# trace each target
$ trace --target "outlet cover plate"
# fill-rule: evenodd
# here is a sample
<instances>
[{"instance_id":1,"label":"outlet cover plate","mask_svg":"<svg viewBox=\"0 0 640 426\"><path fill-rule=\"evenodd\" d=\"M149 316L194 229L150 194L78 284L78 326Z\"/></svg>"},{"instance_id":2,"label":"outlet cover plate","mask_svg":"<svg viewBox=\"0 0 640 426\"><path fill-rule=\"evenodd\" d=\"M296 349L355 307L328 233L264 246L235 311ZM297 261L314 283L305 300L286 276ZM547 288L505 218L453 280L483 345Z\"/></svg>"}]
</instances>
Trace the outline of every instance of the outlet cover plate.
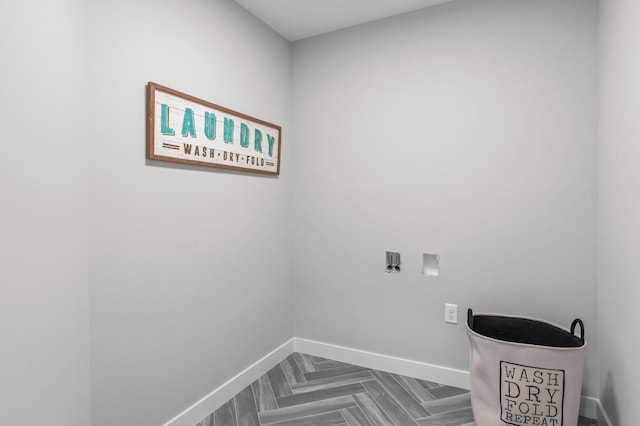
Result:
<instances>
[{"instance_id":1,"label":"outlet cover plate","mask_svg":"<svg viewBox=\"0 0 640 426\"><path fill-rule=\"evenodd\" d=\"M458 305L446 303L445 306L445 323L458 324Z\"/></svg>"}]
</instances>

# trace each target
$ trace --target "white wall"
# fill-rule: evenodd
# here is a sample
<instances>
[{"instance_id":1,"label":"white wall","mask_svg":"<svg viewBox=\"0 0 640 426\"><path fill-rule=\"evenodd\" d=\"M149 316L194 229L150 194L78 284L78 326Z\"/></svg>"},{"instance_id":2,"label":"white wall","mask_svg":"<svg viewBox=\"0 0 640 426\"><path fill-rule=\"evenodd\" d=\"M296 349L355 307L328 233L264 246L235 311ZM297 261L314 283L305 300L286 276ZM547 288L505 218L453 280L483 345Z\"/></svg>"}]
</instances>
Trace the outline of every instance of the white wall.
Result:
<instances>
[{"instance_id":1,"label":"white wall","mask_svg":"<svg viewBox=\"0 0 640 426\"><path fill-rule=\"evenodd\" d=\"M599 108L598 190L599 286L598 299L601 345L599 364L600 382L600 398L614 425L623 426L637 424L640 414L637 398L640 393L640 381L636 363L640 356L640 344L637 339L638 305L640 298L640 274L637 257L640 252L640 125L638 118L640 102L640 3L634 0L601 0L599 14L600 53Z\"/></svg>"},{"instance_id":2,"label":"white wall","mask_svg":"<svg viewBox=\"0 0 640 426\"><path fill-rule=\"evenodd\" d=\"M93 425L160 424L292 335L290 265L294 263L296 336L466 369L468 349L463 328L441 324L444 301L479 310L529 314L566 324L577 315L586 321L590 346L585 392L599 395L616 425L632 424L640 415L632 397L639 393L632 362L640 355L630 327L638 294L633 254L638 253L638 126L632 115L638 108L638 57L640 5L631 0L601 0L600 21L599 269L600 289L595 291L595 3L591 1L551 1L465 0L295 43L291 75L289 45L232 1L69 1L0 4L0 52L3 58L0 117L5 145L0 160L0 235L0 333L3 343L0 372L0 424L90 425L88 277L91 283ZM145 83L151 80L284 126L282 175L278 178L144 161ZM423 251L442 254L442 276L431 280L418 275ZM405 269L399 276L382 274L384 250L401 250ZM290 247L289 218L293 217L295 256ZM290 120L290 77L293 81L294 120ZM597 344L596 305L602 346ZM296 202L289 210L291 184ZM594 365L599 345L599 374ZM293 138L298 141L293 164ZM235 225L220 225L233 217Z\"/></svg>"},{"instance_id":3,"label":"white wall","mask_svg":"<svg viewBox=\"0 0 640 426\"><path fill-rule=\"evenodd\" d=\"M460 0L433 8L294 43L293 55L293 136L295 143L294 230L295 336L468 370L468 344L462 322L466 308L541 317L568 326L576 316L585 320L590 345L584 390L587 395L597 395L596 355L597 341L596 294L596 1L561 1ZM421 253L441 254L441 277L427 278L421 276ZM383 274L385 249L401 251L404 269L400 275ZM460 304L460 326L443 324L444 302Z\"/></svg>"},{"instance_id":4,"label":"white wall","mask_svg":"<svg viewBox=\"0 0 640 426\"><path fill-rule=\"evenodd\" d=\"M0 55L2 59L0 86L0 123L2 145L0 163L0 424L87 426L90 422L89 383L89 328L88 323L86 142L88 138L85 111L85 50L82 1L64 0L53 2L38 0L30 2L0 2Z\"/></svg>"},{"instance_id":5,"label":"white wall","mask_svg":"<svg viewBox=\"0 0 640 426\"><path fill-rule=\"evenodd\" d=\"M92 0L88 2L91 134L90 143L90 269L91 291L93 426L162 424L292 336L289 210L290 206L291 146L288 132L290 109L290 44L231 0L157 1ZM149 80L283 126L281 176L275 177L145 160L145 85Z\"/></svg>"}]
</instances>

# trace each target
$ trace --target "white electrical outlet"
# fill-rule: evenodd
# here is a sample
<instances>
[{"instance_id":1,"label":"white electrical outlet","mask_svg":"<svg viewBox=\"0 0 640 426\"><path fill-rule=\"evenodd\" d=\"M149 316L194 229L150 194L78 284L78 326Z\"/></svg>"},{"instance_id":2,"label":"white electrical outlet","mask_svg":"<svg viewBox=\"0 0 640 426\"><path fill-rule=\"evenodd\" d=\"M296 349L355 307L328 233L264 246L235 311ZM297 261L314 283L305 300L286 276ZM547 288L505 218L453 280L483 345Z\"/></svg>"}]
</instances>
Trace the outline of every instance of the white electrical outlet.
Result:
<instances>
[{"instance_id":1,"label":"white electrical outlet","mask_svg":"<svg viewBox=\"0 0 640 426\"><path fill-rule=\"evenodd\" d=\"M449 303L445 304L445 323L458 324L458 305L452 304L447 304Z\"/></svg>"}]
</instances>

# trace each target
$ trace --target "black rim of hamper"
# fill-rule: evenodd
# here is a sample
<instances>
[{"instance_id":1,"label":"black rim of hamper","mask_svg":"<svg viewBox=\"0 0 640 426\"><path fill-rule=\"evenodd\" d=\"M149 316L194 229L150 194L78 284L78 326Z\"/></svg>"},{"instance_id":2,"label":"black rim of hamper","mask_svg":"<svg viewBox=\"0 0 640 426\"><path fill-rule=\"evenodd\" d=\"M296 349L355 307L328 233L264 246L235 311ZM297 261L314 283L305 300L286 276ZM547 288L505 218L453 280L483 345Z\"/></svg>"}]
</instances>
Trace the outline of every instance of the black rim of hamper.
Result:
<instances>
[{"instance_id":1,"label":"black rim of hamper","mask_svg":"<svg viewBox=\"0 0 640 426\"><path fill-rule=\"evenodd\" d=\"M578 348L584 346L584 333L581 320L576 320L572 325L573 330L579 321L582 331L582 339L565 330L547 323L531 319L524 318L489 315L473 315L471 312L468 319L468 325L471 330L483 336L498 340L515 343L561 348Z\"/></svg>"}]
</instances>

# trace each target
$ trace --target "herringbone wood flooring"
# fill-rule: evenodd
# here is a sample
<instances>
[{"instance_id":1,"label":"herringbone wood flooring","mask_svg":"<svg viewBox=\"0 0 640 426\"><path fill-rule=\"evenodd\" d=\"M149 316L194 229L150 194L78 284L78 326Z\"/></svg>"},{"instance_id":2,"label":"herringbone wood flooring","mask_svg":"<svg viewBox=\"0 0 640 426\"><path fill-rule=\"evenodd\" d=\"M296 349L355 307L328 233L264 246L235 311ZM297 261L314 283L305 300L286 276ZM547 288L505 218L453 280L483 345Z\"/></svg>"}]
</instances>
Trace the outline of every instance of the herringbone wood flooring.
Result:
<instances>
[{"instance_id":1,"label":"herringbone wood flooring","mask_svg":"<svg viewBox=\"0 0 640 426\"><path fill-rule=\"evenodd\" d=\"M365 426L474 426L469 391L417 379L411 378L299 353L294 353L202 421L197 426ZM597 422L582 418L578 426L597 426Z\"/></svg>"}]
</instances>

